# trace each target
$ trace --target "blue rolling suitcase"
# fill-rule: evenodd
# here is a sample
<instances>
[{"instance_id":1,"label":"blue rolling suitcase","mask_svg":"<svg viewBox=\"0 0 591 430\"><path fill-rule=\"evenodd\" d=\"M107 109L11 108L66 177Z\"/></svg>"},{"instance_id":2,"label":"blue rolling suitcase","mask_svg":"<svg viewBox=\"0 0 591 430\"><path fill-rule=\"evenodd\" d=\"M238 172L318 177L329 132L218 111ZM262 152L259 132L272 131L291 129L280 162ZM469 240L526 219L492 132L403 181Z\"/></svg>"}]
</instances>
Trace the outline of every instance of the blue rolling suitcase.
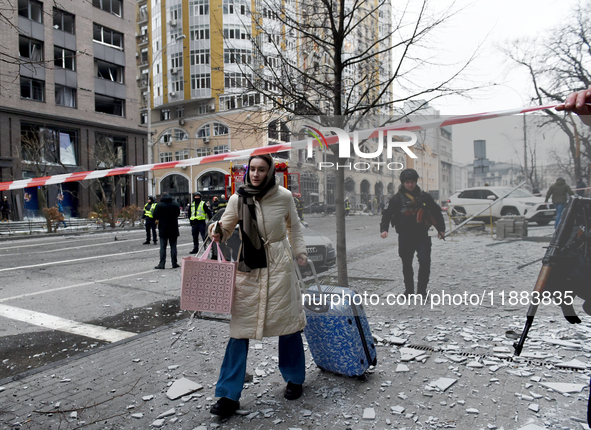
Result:
<instances>
[{"instance_id":1,"label":"blue rolling suitcase","mask_svg":"<svg viewBox=\"0 0 591 430\"><path fill-rule=\"evenodd\" d=\"M377 353L367 318L362 305L355 305L353 299L355 291L343 287L321 286L317 276L312 261L310 263L317 287L304 290L303 302L307 320L307 324L304 332L312 355L315 362L321 369L346 376L362 376L370 365L377 365Z\"/></svg>"}]
</instances>

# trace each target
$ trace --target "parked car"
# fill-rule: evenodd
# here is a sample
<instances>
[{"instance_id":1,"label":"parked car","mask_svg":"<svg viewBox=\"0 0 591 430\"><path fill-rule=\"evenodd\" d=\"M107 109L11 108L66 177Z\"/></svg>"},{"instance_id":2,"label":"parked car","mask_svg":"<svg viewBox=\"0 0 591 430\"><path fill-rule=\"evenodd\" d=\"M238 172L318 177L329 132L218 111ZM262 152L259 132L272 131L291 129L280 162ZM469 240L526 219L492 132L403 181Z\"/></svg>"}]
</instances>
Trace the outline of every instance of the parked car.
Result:
<instances>
[{"instance_id":1,"label":"parked car","mask_svg":"<svg viewBox=\"0 0 591 430\"><path fill-rule=\"evenodd\" d=\"M317 272L323 272L336 265L336 252L330 239L309 228L303 223L301 223L303 235L306 246L309 259L314 262L315 268ZM221 247L225 257L229 260L237 261L240 244L239 230L237 225L234 233L225 243L221 243ZM213 222L220 220L226 208L222 208L216 213L208 223L208 225ZM310 272L309 265L301 269L304 274Z\"/></svg>"},{"instance_id":2,"label":"parked car","mask_svg":"<svg viewBox=\"0 0 591 430\"><path fill-rule=\"evenodd\" d=\"M324 213L324 203L322 202L312 202L304 207L304 213ZM330 215L330 213L334 213L336 210L336 206L333 204L328 204L327 207L327 211Z\"/></svg>"},{"instance_id":3,"label":"parked car","mask_svg":"<svg viewBox=\"0 0 591 430\"><path fill-rule=\"evenodd\" d=\"M492 213L493 221L503 216L514 215L519 215L524 216L530 223L535 222L539 225L547 225L555 216L555 210L553 205L549 203L545 203L544 198L532 195L528 190L522 189L518 189L510 193L507 197L502 198L512 190L511 188L501 187L476 187L463 190L452 195L448 200L449 207L451 208L450 213L452 217L465 216L471 216L490 206L495 200L503 198L501 201L492 206ZM487 210L474 220L487 222L490 218L491 210ZM462 222L465 218L455 218L454 221L458 224Z\"/></svg>"}]
</instances>

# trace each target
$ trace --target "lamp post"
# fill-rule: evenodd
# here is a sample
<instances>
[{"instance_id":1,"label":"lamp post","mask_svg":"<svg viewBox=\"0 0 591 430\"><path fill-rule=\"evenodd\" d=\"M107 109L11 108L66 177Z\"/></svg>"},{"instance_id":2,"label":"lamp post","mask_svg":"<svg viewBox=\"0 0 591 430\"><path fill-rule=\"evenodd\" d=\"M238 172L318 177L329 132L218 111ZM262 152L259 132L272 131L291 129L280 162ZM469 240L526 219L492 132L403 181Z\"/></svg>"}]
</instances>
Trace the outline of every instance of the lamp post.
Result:
<instances>
[{"instance_id":1,"label":"lamp post","mask_svg":"<svg viewBox=\"0 0 591 430\"><path fill-rule=\"evenodd\" d=\"M151 63L148 75L147 100L148 105L147 108L148 112L147 117L148 150L148 164L153 164L154 162L153 150L154 142L152 142L151 117L151 76L154 64L158 58L168 46L185 38L184 34L177 37L157 51ZM148 170L148 194L153 196L154 192L153 175L153 170Z\"/></svg>"}]
</instances>

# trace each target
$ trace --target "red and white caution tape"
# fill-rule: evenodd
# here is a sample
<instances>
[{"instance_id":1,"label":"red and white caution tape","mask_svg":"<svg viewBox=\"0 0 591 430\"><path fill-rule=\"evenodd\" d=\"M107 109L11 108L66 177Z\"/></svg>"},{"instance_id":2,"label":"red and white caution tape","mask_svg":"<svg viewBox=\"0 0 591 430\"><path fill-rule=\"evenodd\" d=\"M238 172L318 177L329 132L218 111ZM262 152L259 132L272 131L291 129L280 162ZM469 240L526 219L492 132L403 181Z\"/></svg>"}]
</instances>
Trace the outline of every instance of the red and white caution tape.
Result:
<instances>
[{"instance_id":1,"label":"red and white caution tape","mask_svg":"<svg viewBox=\"0 0 591 430\"><path fill-rule=\"evenodd\" d=\"M195 165L200 165L225 161L234 161L247 158L253 155L259 155L293 150L306 149L308 144L308 139L294 142L255 148L232 152L163 163L81 172L77 172L65 174L4 182L0 182L0 191L12 190L93 179L105 177L130 174ZM400 124L368 130L359 134L360 138L368 138L377 136L379 131L416 131L467 123L554 108L559 105L548 105L544 106L533 106L525 108L466 115L460 116ZM330 145L338 142L338 137L333 135L326 138L326 143ZM314 146L318 146L318 142L314 142Z\"/></svg>"}]
</instances>

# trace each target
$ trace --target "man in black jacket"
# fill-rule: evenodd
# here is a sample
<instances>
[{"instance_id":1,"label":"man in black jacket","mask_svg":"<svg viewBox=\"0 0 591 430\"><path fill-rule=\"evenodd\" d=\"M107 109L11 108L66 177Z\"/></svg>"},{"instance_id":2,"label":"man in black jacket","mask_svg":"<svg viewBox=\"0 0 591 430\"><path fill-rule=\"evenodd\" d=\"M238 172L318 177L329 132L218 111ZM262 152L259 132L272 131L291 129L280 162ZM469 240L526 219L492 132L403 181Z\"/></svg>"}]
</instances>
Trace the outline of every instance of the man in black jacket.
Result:
<instances>
[{"instance_id":1,"label":"man in black jacket","mask_svg":"<svg viewBox=\"0 0 591 430\"><path fill-rule=\"evenodd\" d=\"M420 190L417 185L418 173L413 169L404 169L400 175L401 186L398 191L390 201L388 207L383 212L380 227L381 237L385 239L388 235L389 225L394 226L399 236L398 242L399 250L399 255L402 261L405 290L405 294L414 294L414 285L413 259L416 251L419 265L417 292L425 298L430 274L431 250L431 239L428 234L428 230L432 225L436 228L440 239L445 239L445 225L440 208L429 194Z\"/></svg>"},{"instance_id":2,"label":"man in black jacket","mask_svg":"<svg viewBox=\"0 0 591 430\"><path fill-rule=\"evenodd\" d=\"M158 221L158 226L160 241L160 262L154 269L165 269L166 251L167 243L170 242L172 269L180 267L177 263L177 240L179 233L178 218L180 214L180 206L168 193L163 193L160 203L156 207L153 213L154 219Z\"/></svg>"}]
</instances>

